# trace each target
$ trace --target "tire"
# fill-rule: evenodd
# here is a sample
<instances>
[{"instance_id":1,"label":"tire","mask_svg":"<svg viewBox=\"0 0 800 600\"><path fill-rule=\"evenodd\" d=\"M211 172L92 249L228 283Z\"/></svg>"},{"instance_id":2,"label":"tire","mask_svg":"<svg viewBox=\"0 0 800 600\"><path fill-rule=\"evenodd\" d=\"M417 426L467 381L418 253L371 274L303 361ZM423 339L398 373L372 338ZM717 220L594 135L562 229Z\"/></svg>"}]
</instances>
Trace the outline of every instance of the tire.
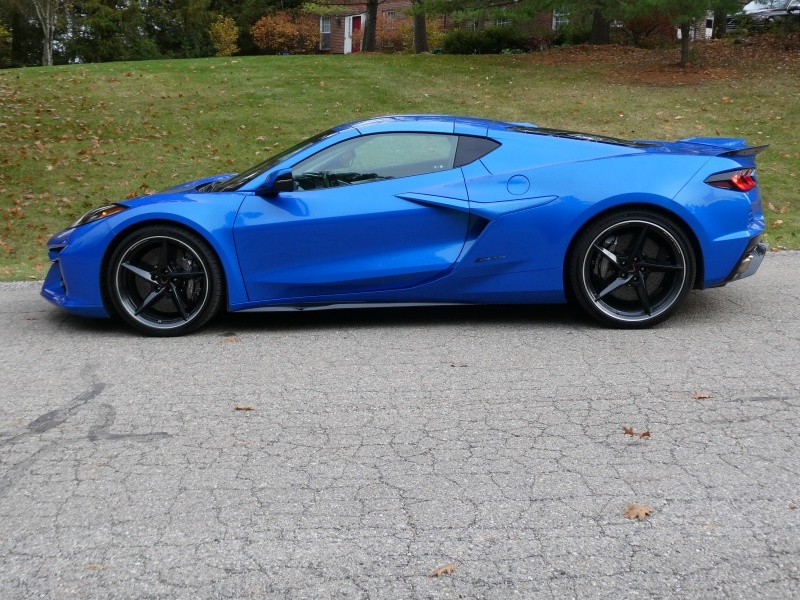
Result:
<instances>
[{"instance_id":1,"label":"tire","mask_svg":"<svg viewBox=\"0 0 800 600\"><path fill-rule=\"evenodd\" d=\"M207 323L221 308L223 300L223 276L220 262L208 244L196 234L175 226L147 226L132 233L122 240L112 255L108 265L106 280L109 296L118 314L131 326L151 336L179 336L195 330Z\"/></svg>"},{"instance_id":2,"label":"tire","mask_svg":"<svg viewBox=\"0 0 800 600\"><path fill-rule=\"evenodd\" d=\"M696 260L692 245L682 228L668 218L650 210L617 211L593 223L577 237L568 262L570 292L583 310L595 319L607 325L620 328L646 328L662 322L670 317L683 303L693 287L696 271Z\"/></svg>"}]
</instances>

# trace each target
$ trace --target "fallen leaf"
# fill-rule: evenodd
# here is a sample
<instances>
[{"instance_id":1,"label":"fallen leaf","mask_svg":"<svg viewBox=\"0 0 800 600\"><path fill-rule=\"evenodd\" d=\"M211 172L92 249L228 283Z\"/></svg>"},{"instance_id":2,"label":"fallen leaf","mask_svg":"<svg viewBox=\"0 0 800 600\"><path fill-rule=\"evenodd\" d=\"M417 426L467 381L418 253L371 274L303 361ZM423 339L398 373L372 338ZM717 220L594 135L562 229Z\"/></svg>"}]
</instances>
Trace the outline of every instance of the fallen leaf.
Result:
<instances>
[{"instance_id":1,"label":"fallen leaf","mask_svg":"<svg viewBox=\"0 0 800 600\"><path fill-rule=\"evenodd\" d=\"M649 430L638 434L638 437L641 438L649 438L651 435L649 431Z\"/></svg>"},{"instance_id":2,"label":"fallen leaf","mask_svg":"<svg viewBox=\"0 0 800 600\"><path fill-rule=\"evenodd\" d=\"M241 406L237 405L234 409L236 411L252 411L255 409L251 406Z\"/></svg>"},{"instance_id":3,"label":"fallen leaf","mask_svg":"<svg viewBox=\"0 0 800 600\"><path fill-rule=\"evenodd\" d=\"M227 337L222 340L222 343L228 343L237 342L241 341L241 338L237 336L230 336L232 337Z\"/></svg>"},{"instance_id":4,"label":"fallen leaf","mask_svg":"<svg viewBox=\"0 0 800 600\"><path fill-rule=\"evenodd\" d=\"M38 320L38 317L31 315L27 316L26 315L26 320L33 321Z\"/></svg>"},{"instance_id":5,"label":"fallen leaf","mask_svg":"<svg viewBox=\"0 0 800 600\"><path fill-rule=\"evenodd\" d=\"M790 509L795 510L799 508L800 508L800 507L797 503L790 501L788 505Z\"/></svg>"},{"instance_id":6,"label":"fallen leaf","mask_svg":"<svg viewBox=\"0 0 800 600\"><path fill-rule=\"evenodd\" d=\"M653 512L653 508L645 505L633 504L627 506L623 512L623 516L629 519L635 519L642 520L648 516Z\"/></svg>"},{"instance_id":7,"label":"fallen leaf","mask_svg":"<svg viewBox=\"0 0 800 600\"><path fill-rule=\"evenodd\" d=\"M446 575L450 575L454 572L455 568L455 563L450 563L429 573L429 577L437 577Z\"/></svg>"},{"instance_id":8,"label":"fallen leaf","mask_svg":"<svg viewBox=\"0 0 800 600\"><path fill-rule=\"evenodd\" d=\"M469 365L466 363L462 363L454 362L449 365L452 367L466 367Z\"/></svg>"},{"instance_id":9,"label":"fallen leaf","mask_svg":"<svg viewBox=\"0 0 800 600\"><path fill-rule=\"evenodd\" d=\"M712 394L704 392L695 392L692 397L692 398L697 400L700 399L709 399L713 397Z\"/></svg>"},{"instance_id":10,"label":"fallen leaf","mask_svg":"<svg viewBox=\"0 0 800 600\"><path fill-rule=\"evenodd\" d=\"M633 428L623 426L623 432L625 435L629 435L631 436L635 435Z\"/></svg>"}]
</instances>

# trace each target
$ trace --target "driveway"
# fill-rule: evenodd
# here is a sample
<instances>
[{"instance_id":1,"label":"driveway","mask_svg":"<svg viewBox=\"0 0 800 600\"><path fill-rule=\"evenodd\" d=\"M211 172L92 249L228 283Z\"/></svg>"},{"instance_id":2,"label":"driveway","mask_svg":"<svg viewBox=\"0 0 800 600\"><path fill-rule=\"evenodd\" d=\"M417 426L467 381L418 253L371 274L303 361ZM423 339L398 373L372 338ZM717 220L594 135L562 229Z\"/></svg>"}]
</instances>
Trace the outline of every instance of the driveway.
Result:
<instances>
[{"instance_id":1,"label":"driveway","mask_svg":"<svg viewBox=\"0 0 800 600\"><path fill-rule=\"evenodd\" d=\"M473 307L227 315L199 334L177 339L147 339L113 323L72 318L39 298L36 283L0 284L0 598L310 598L703 598L798 598L800 590L800 253L769 254L757 276L724 288L694 293L678 316L652 331L619 331L600 328L559 307ZM623 511L634 502L653 509L642 521L624 517ZM428 574L452 562L455 570L436 578Z\"/></svg>"}]
</instances>

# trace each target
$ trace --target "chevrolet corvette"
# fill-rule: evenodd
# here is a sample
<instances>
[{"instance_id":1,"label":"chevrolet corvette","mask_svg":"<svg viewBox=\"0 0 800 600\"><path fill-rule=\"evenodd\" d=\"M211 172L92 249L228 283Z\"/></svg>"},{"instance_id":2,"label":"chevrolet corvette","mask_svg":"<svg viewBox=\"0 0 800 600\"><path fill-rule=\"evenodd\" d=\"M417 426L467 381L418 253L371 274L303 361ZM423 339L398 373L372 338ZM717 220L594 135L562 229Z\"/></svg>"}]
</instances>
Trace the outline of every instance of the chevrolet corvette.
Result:
<instances>
[{"instance_id":1,"label":"chevrolet corvette","mask_svg":"<svg viewBox=\"0 0 800 600\"><path fill-rule=\"evenodd\" d=\"M692 290L721 286L754 274L767 250L755 160L763 146L752 147L741 138L689 138L673 142L642 140L631 141L517 123L445 115L402 115L367 119L326 130L238 174L218 175L185 183L156 194L117 202L90 211L47 242L51 264L41 294L55 305L80 316L108 318L115 315L146 335L175 336L198 330L224 308L230 311L291 310L380 305L573 303L600 322L611 327L640 328L656 325L676 312Z\"/></svg>"}]
</instances>

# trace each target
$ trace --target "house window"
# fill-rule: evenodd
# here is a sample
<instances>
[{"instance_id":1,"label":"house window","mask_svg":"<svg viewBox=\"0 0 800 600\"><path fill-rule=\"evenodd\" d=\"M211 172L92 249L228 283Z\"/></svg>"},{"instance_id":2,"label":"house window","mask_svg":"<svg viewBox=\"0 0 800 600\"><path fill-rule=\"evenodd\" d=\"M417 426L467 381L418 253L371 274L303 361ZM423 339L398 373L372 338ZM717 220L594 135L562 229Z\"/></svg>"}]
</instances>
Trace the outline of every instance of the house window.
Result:
<instances>
[{"instance_id":1,"label":"house window","mask_svg":"<svg viewBox=\"0 0 800 600\"><path fill-rule=\"evenodd\" d=\"M330 50L331 34L331 17L320 17L320 50Z\"/></svg>"},{"instance_id":2,"label":"house window","mask_svg":"<svg viewBox=\"0 0 800 600\"><path fill-rule=\"evenodd\" d=\"M396 21L396 11L392 10L384 11L385 22L385 26L387 30L394 30L396 24L395 19Z\"/></svg>"},{"instance_id":3,"label":"house window","mask_svg":"<svg viewBox=\"0 0 800 600\"><path fill-rule=\"evenodd\" d=\"M495 23L496 28L497 27L501 27L508 26L509 22L508 19L503 18L505 19L497 19Z\"/></svg>"},{"instance_id":4,"label":"house window","mask_svg":"<svg viewBox=\"0 0 800 600\"><path fill-rule=\"evenodd\" d=\"M569 16L567 12L557 10L553 12L552 26L553 30L555 30L563 26L568 25L569 21Z\"/></svg>"}]
</instances>

